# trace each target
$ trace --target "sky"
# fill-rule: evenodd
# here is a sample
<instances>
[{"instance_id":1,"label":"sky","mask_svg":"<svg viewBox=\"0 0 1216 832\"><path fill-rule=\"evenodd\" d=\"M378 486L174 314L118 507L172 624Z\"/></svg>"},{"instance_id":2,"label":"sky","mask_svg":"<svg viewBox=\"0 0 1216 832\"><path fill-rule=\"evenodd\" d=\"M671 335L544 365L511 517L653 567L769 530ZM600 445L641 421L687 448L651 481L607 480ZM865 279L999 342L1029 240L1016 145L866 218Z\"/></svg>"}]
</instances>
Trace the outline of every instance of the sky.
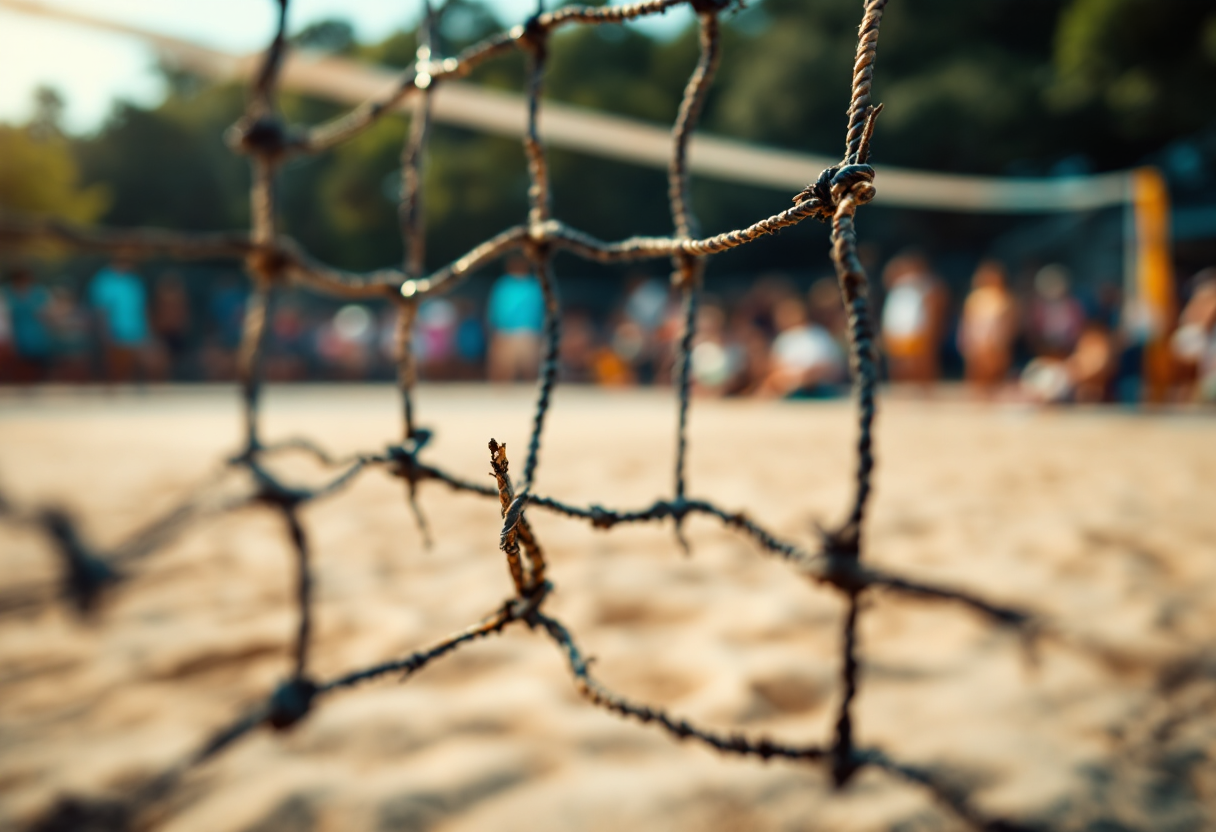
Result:
<instances>
[{"instance_id":1,"label":"sky","mask_svg":"<svg viewBox=\"0 0 1216 832\"><path fill-rule=\"evenodd\" d=\"M86 133L101 127L116 98L147 105L155 104L164 94L152 51L130 36L94 31L76 24L51 21L16 11L0 0L0 122L21 123L31 115L33 92L40 84L55 87L66 98L65 126L70 132ZM100 16L227 51L245 53L263 48L273 32L276 4L267 0L25 0L54 8ZM419 16L423 0L290 0L289 28L294 31L325 18L343 18L352 23L360 40L375 41L404 26L410 26ZM486 0L507 25L522 21L535 7L535 0ZM681 8L646 26L653 32L673 31L683 23L687 12Z\"/></svg>"}]
</instances>

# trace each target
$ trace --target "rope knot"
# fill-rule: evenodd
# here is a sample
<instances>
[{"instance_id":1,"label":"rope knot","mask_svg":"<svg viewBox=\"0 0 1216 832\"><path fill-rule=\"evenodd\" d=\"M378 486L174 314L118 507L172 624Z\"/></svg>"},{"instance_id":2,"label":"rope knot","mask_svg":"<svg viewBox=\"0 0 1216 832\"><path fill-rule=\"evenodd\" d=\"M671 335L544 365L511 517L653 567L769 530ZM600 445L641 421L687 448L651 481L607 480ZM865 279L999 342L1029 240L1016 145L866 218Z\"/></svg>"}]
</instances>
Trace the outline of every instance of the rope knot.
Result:
<instances>
[{"instance_id":1,"label":"rope knot","mask_svg":"<svg viewBox=\"0 0 1216 832\"><path fill-rule=\"evenodd\" d=\"M820 528L821 542L823 554L827 556L833 568L840 565L839 559L851 559L855 561L858 557L860 552L860 530L856 522L848 522L839 529L831 530ZM833 580L829 579L833 583L837 583Z\"/></svg>"},{"instance_id":2,"label":"rope knot","mask_svg":"<svg viewBox=\"0 0 1216 832\"><path fill-rule=\"evenodd\" d=\"M823 169L816 182L808 186L792 200L797 205L813 201L813 215L822 221L829 221L835 213L840 202L846 195L850 195L857 204L865 204L872 200L876 193L873 183L875 172L869 164L843 164Z\"/></svg>"},{"instance_id":3,"label":"rope knot","mask_svg":"<svg viewBox=\"0 0 1216 832\"><path fill-rule=\"evenodd\" d=\"M246 266L251 273L271 283L281 282L293 260L289 254L277 246L258 246L251 250L246 259Z\"/></svg>"},{"instance_id":4,"label":"rope knot","mask_svg":"<svg viewBox=\"0 0 1216 832\"><path fill-rule=\"evenodd\" d=\"M95 611L104 593L110 586L119 582L123 577L117 570L91 550L81 538L72 519L65 511L55 508L49 508L42 511L39 521L54 541L63 561L64 570L62 580L65 593L72 601L80 614L87 615Z\"/></svg>"},{"instance_id":5,"label":"rope knot","mask_svg":"<svg viewBox=\"0 0 1216 832\"><path fill-rule=\"evenodd\" d=\"M840 169L840 166L833 166L823 170L814 184L809 185L792 199L797 206L810 201L816 202L814 214L818 219L825 221L835 213L835 201L832 190L832 184L833 178Z\"/></svg>"},{"instance_id":6,"label":"rope knot","mask_svg":"<svg viewBox=\"0 0 1216 832\"><path fill-rule=\"evenodd\" d=\"M430 428L424 427L415 427L412 433L406 441L412 445L411 454L417 454L427 446L435 433Z\"/></svg>"},{"instance_id":7,"label":"rope knot","mask_svg":"<svg viewBox=\"0 0 1216 832\"><path fill-rule=\"evenodd\" d=\"M393 473L412 482L428 478L420 469L417 456L429 442L433 435L432 429L424 427L416 427L411 435L406 438L402 443L389 445L386 450L386 454L394 464Z\"/></svg>"},{"instance_id":8,"label":"rope knot","mask_svg":"<svg viewBox=\"0 0 1216 832\"><path fill-rule=\"evenodd\" d=\"M677 267L672 271L670 281L673 288L683 289L694 284L698 275L697 261L694 256L685 252L679 252L675 257Z\"/></svg>"},{"instance_id":9,"label":"rope knot","mask_svg":"<svg viewBox=\"0 0 1216 832\"><path fill-rule=\"evenodd\" d=\"M272 114L264 114L256 117L245 117L236 122L227 132L226 137L229 146L243 154L275 161L283 157L295 142L294 137L281 119Z\"/></svg>"},{"instance_id":10,"label":"rope knot","mask_svg":"<svg viewBox=\"0 0 1216 832\"><path fill-rule=\"evenodd\" d=\"M670 512L670 516L679 524L691 513L691 509L687 501L682 497L677 497L667 504Z\"/></svg>"},{"instance_id":11,"label":"rope knot","mask_svg":"<svg viewBox=\"0 0 1216 832\"><path fill-rule=\"evenodd\" d=\"M284 682L273 693L269 702L269 711L265 720L276 730L282 730L290 727L307 715L317 692L317 684L306 678L298 677Z\"/></svg>"},{"instance_id":12,"label":"rope knot","mask_svg":"<svg viewBox=\"0 0 1216 832\"><path fill-rule=\"evenodd\" d=\"M602 529L609 529L615 524L616 520L615 516L610 512L598 505L592 505L590 509L590 518L593 528Z\"/></svg>"},{"instance_id":13,"label":"rope knot","mask_svg":"<svg viewBox=\"0 0 1216 832\"><path fill-rule=\"evenodd\" d=\"M875 173L873 168L867 164L848 164L838 168L831 178L830 183L830 192L833 198L833 202L838 203L847 193L859 204L865 204L872 200L876 194L876 190L873 184Z\"/></svg>"},{"instance_id":14,"label":"rope knot","mask_svg":"<svg viewBox=\"0 0 1216 832\"><path fill-rule=\"evenodd\" d=\"M540 55L544 54L547 29L542 23L541 13L531 15L522 25L517 25L510 30L509 36L520 43L522 48Z\"/></svg>"}]
</instances>

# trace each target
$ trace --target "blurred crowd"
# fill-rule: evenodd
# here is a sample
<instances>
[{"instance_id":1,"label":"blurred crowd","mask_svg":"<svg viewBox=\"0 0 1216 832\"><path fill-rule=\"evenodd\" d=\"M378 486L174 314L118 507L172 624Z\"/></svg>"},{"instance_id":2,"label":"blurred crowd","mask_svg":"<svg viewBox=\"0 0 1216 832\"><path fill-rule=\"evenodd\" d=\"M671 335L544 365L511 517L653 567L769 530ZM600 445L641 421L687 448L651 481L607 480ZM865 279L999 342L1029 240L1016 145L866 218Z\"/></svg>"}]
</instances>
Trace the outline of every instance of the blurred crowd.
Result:
<instances>
[{"instance_id":1,"label":"blurred crowd","mask_svg":"<svg viewBox=\"0 0 1216 832\"><path fill-rule=\"evenodd\" d=\"M1014 292L1002 263L990 260L979 263L955 319L950 317L951 299L923 256L905 255L890 260L883 272L885 295L880 326L890 379L929 389L942 377L941 357L956 350L968 386L977 397L1016 399L1045 403L1081 402L1196 401L1216 402L1216 269L1204 269L1186 283L1183 310L1175 323L1161 320L1162 314L1136 297L1125 297L1118 283L1102 283L1087 292L1074 292L1067 269L1058 264L1045 265L1034 274L1029 292Z\"/></svg>"},{"instance_id":2,"label":"blurred crowd","mask_svg":"<svg viewBox=\"0 0 1216 832\"><path fill-rule=\"evenodd\" d=\"M1166 344L1170 368L1166 399L1216 401L1216 269L1205 269L1184 285L1181 313L1169 332L1113 282L1079 292L1061 265L1046 265L1016 291L1000 262L981 262L966 292L951 293L925 256L906 252L887 261L875 288L876 320L888 379L929 396L943 379L961 378L975 397L1045 402L1137 401L1146 395L1145 352L1153 342ZM210 275L202 286L171 270L152 277L120 258L92 274L77 290L66 282L41 282L26 268L11 269L0 297L0 381L16 384L228 380L234 377L249 290L236 276ZM764 275L743 284L738 292L703 296L696 309L691 353L693 386L702 395L825 398L848 394L847 318L834 277L825 276L804 287L782 275ZM519 381L535 378L543 355L544 294L526 259L510 257L484 299L462 296L428 299L419 304L411 347L421 379ZM686 310L665 280L640 274L629 277L615 303L592 308L568 307L561 318L560 369L566 381L615 386L671 383ZM269 309L262 371L270 381L391 379L398 347L395 311L386 304L333 304L286 292Z\"/></svg>"}]
</instances>

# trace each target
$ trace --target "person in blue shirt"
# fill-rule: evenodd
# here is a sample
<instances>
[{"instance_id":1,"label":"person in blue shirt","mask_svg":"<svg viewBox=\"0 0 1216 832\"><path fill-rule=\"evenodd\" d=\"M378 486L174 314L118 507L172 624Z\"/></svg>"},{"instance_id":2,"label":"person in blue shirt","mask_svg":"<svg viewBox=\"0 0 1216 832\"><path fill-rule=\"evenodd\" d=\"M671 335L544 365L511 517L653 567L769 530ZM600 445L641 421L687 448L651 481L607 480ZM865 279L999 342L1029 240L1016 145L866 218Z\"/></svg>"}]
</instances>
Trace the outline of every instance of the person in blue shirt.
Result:
<instances>
[{"instance_id":1,"label":"person in blue shirt","mask_svg":"<svg viewBox=\"0 0 1216 832\"><path fill-rule=\"evenodd\" d=\"M105 357L106 374L109 381L130 381L145 362L149 331L147 309L147 291L141 279L133 273L131 263L122 259L117 259L95 275L89 288L89 301L95 312Z\"/></svg>"},{"instance_id":2,"label":"person in blue shirt","mask_svg":"<svg viewBox=\"0 0 1216 832\"><path fill-rule=\"evenodd\" d=\"M544 321L544 297L538 280L531 272L529 260L517 255L508 260L505 274L496 281L490 293L487 312L491 335L488 354L487 370L490 381L507 382L534 379L538 373L542 332Z\"/></svg>"},{"instance_id":3,"label":"person in blue shirt","mask_svg":"<svg viewBox=\"0 0 1216 832\"><path fill-rule=\"evenodd\" d=\"M31 271L24 267L17 267L11 275L6 298L10 317L12 347L15 359L15 380L26 383L44 380L52 357L52 340L48 325L48 309L51 297L46 288L35 283Z\"/></svg>"}]
</instances>

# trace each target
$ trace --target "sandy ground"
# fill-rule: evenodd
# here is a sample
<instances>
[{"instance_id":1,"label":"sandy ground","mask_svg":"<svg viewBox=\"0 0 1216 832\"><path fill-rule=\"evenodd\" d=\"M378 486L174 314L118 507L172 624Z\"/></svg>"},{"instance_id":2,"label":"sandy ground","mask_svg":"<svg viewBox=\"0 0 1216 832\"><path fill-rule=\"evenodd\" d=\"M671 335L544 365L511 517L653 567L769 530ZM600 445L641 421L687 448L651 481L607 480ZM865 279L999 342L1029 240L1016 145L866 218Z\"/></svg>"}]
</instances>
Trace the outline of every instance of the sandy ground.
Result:
<instances>
[{"instance_id":1,"label":"sandy ground","mask_svg":"<svg viewBox=\"0 0 1216 832\"><path fill-rule=\"evenodd\" d=\"M861 626L862 686L856 710L859 740L906 762L935 767L989 812L1064 830L1182 830L1216 828L1216 652L1209 652L1216 621L1216 419L1195 414L1139 415L1110 411L1030 411L947 402L886 401L880 413L878 482L866 557L896 572L965 588L1038 611L1074 640L1074 646L1044 644L1031 664L1013 634L996 630L958 606L870 594ZM592 708L577 696L557 649L523 627L461 649L402 684L389 678L331 697L290 733L256 732L190 776L162 826L171 832L383 830L921 830L958 828L922 791L869 771L838 795L814 767L730 758ZM271 689L289 671L291 560L280 519L263 508L206 520L139 566L90 625L56 605L0 617L0 828L19 828L62 793L105 794L161 770ZM597 531L575 521L530 511L558 586L547 607L573 630L607 686L715 727L803 742L827 740L837 691L839 600L708 519L690 521L694 555L682 556L667 525ZM318 606L315 672L320 678L414 650L492 611L509 591L495 503L429 483L420 497L436 541L427 551L404 505L401 482L371 470L346 492L303 512L315 553ZM58 393L0 398L0 484L21 504L69 503L94 541L112 545L204 481L239 440L233 391L188 389L114 395ZM812 546L815 521L838 518L848 498L852 415L847 403L767 403L697 402L691 426L691 492L748 512L781 536ZM537 491L581 503L639 508L670 489L674 406L667 392L614 393L560 389L541 459ZM487 439L498 437L521 466L530 416L528 389L423 388L420 414L438 432L428 458L472 479L488 473ZM337 452L382 447L397 435L394 395L386 388L272 389L267 402L266 436L310 435ZM56 572L46 543L30 530L0 526L0 582L9 587L50 581ZM284 457L280 468L302 482L328 476L319 465Z\"/></svg>"}]
</instances>

